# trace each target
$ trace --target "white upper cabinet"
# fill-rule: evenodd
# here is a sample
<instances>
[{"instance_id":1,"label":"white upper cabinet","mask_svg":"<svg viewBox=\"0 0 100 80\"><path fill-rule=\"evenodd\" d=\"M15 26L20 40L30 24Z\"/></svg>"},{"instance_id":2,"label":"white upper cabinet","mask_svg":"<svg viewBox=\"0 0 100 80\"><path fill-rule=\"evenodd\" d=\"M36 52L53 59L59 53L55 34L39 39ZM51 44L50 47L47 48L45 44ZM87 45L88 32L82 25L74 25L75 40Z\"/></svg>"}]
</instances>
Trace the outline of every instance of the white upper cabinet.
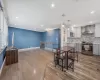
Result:
<instances>
[{"instance_id":1,"label":"white upper cabinet","mask_svg":"<svg viewBox=\"0 0 100 80\"><path fill-rule=\"evenodd\" d=\"M95 24L95 37L100 37L100 24Z\"/></svg>"},{"instance_id":2,"label":"white upper cabinet","mask_svg":"<svg viewBox=\"0 0 100 80\"><path fill-rule=\"evenodd\" d=\"M71 29L67 29L67 36L70 37L80 38L81 36L81 27L74 27Z\"/></svg>"},{"instance_id":3,"label":"white upper cabinet","mask_svg":"<svg viewBox=\"0 0 100 80\"><path fill-rule=\"evenodd\" d=\"M74 27L73 30L74 37L79 38L81 37L81 27Z\"/></svg>"},{"instance_id":4,"label":"white upper cabinet","mask_svg":"<svg viewBox=\"0 0 100 80\"><path fill-rule=\"evenodd\" d=\"M78 27L77 32L77 37L81 37L81 27Z\"/></svg>"}]
</instances>

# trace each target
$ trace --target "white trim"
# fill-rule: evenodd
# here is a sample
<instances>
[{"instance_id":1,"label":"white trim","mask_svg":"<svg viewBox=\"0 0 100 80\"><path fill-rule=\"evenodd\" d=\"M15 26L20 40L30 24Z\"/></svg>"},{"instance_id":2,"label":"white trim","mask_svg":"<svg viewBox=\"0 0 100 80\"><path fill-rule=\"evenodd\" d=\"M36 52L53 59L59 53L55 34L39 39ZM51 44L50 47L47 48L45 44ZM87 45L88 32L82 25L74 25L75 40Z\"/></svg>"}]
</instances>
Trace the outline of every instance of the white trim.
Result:
<instances>
[{"instance_id":1,"label":"white trim","mask_svg":"<svg viewBox=\"0 0 100 80\"><path fill-rule=\"evenodd\" d=\"M56 50L51 48L45 47L45 50L51 51L55 52Z\"/></svg>"},{"instance_id":2,"label":"white trim","mask_svg":"<svg viewBox=\"0 0 100 80\"><path fill-rule=\"evenodd\" d=\"M29 48L19 49L18 52L21 52L30 50L35 49L39 49L41 47L33 47Z\"/></svg>"},{"instance_id":3,"label":"white trim","mask_svg":"<svg viewBox=\"0 0 100 80\"><path fill-rule=\"evenodd\" d=\"M30 28L24 28L20 27L16 26L18 27L12 27L14 26L10 25L11 28L15 28L27 30L31 31L40 32L45 32L45 30L40 30L42 31L35 29L37 30L30 29L32 28L28 29Z\"/></svg>"},{"instance_id":4,"label":"white trim","mask_svg":"<svg viewBox=\"0 0 100 80\"><path fill-rule=\"evenodd\" d=\"M1 67L0 72L0 77L1 75L5 64L6 58L5 58Z\"/></svg>"}]
</instances>

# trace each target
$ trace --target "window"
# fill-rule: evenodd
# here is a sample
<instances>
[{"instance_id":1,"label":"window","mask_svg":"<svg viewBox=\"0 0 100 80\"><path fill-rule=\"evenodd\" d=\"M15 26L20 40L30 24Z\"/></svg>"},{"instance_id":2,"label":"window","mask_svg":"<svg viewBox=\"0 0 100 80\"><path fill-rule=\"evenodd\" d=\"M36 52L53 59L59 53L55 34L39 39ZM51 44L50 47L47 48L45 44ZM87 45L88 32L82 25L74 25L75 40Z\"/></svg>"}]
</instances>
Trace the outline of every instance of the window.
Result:
<instances>
[{"instance_id":1,"label":"window","mask_svg":"<svg viewBox=\"0 0 100 80\"><path fill-rule=\"evenodd\" d=\"M0 48L2 48L6 46L7 46L8 42L8 28L5 16L4 17L4 13L2 9L0 7Z\"/></svg>"}]
</instances>

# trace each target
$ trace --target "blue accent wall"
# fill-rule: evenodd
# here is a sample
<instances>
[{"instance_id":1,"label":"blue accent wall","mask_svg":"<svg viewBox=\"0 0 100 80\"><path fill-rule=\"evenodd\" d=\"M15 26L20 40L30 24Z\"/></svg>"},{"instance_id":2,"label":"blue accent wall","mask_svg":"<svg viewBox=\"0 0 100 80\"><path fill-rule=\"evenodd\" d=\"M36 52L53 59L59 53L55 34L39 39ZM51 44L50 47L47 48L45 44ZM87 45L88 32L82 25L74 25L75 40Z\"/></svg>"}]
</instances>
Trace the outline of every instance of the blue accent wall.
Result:
<instances>
[{"instance_id":1,"label":"blue accent wall","mask_svg":"<svg viewBox=\"0 0 100 80\"><path fill-rule=\"evenodd\" d=\"M43 41L46 42L51 42L55 44L56 45L51 46L53 45L48 45L45 47L52 48L52 47L56 48L60 47L60 29L53 29L55 30L51 30L43 33Z\"/></svg>"},{"instance_id":2,"label":"blue accent wall","mask_svg":"<svg viewBox=\"0 0 100 80\"><path fill-rule=\"evenodd\" d=\"M52 48L52 47L56 48L60 47L60 29L56 29L44 32L39 32L28 30L16 28L10 27L8 29L8 37L9 39L8 44L9 42L8 46L11 46L12 44L12 37L13 31L15 33L14 40L14 46L18 48L19 49L27 48L34 47L40 47L40 43L41 41L46 42L51 42L55 44L56 45L51 46L53 45L48 45L45 47Z\"/></svg>"},{"instance_id":3,"label":"blue accent wall","mask_svg":"<svg viewBox=\"0 0 100 80\"><path fill-rule=\"evenodd\" d=\"M60 47L60 43L59 45L60 41L60 29L57 29L45 32L39 32L33 31L22 29L10 27L8 29L8 41L9 39L8 44L9 42L8 46L11 46L12 38L12 33L14 32L15 33L14 42L14 46L18 48L19 49L33 47L39 47L40 45L40 43L41 41L46 42L52 42L57 45L54 45L54 49L55 48ZM5 55L6 48L5 48L0 55L0 68L2 64L4 59ZM52 48L53 46L52 45L48 45L45 47Z\"/></svg>"},{"instance_id":4,"label":"blue accent wall","mask_svg":"<svg viewBox=\"0 0 100 80\"><path fill-rule=\"evenodd\" d=\"M0 57L0 69L4 60L6 49L6 48L1 52Z\"/></svg>"},{"instance_id":5,"label":"blue accent wall","mask_svg":"<svg viewBox=\"0 0 100 80\"><path fill-rule=\"evenodd\" d=\"M26 48L35 47L39 47L40 45L41 40L42 42L42 35L43 33L42 32L38 32L29 30L22 29L10 27L8 27L8 37L9 39L8 44L9 42L8 46L11 46L12 44L12 37L13 31L15 35L14 38L14 46L18 48L19 49Z\"/></svg>"}]
</instances>

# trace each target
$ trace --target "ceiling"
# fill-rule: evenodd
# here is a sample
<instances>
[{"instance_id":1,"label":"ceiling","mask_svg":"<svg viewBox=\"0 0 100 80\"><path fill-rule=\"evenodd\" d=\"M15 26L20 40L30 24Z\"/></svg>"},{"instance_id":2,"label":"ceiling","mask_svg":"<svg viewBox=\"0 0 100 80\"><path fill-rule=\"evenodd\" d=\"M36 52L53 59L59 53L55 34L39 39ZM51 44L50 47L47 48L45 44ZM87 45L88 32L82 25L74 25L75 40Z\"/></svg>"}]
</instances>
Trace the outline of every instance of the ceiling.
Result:
<instances>
[{"instance_id":1,"label":"ceiling","mask_svg":"<svg viewBox=\"0 0 100 80\"><path fill-rule=\"evenodd\" d=\"M75 25L78 26L83 25L96 23L100 22L100 0L4 0L5 7L7 11L9 23L9 26L14 27L22 28L26 29L39 31L43 31L47 28L55 28L60 27L62 22L64 21L67 22L67 20L71 20L71 25ZM66 16L63 18L62 16L63 12ZM51 3L52 5L54 7L51 7Z\"/></svg>"}]
</instances>

